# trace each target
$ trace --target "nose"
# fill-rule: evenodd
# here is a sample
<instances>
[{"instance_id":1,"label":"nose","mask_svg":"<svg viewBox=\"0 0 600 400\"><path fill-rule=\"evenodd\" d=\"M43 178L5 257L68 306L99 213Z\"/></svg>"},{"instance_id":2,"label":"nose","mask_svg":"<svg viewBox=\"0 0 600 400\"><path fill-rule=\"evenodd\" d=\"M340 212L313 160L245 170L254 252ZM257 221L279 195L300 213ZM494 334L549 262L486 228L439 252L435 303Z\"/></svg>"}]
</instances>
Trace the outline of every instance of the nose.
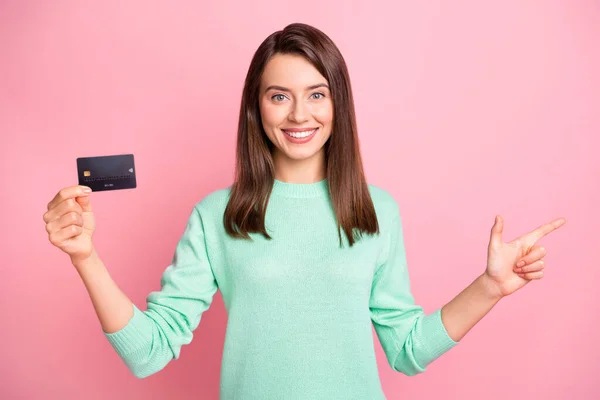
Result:
<instances>
[{"instance_id":1,"label":"nose","mask_svg":"<svg viewBox=\"0 0 600 400\"><path fill-rule=\"evenodd\" d=\"M288 116L289 120L296 123L301 123L307 121L308 111L306 105L301 101L295 101L292 106L290 112Z\"/></svg>"}]
</instances>

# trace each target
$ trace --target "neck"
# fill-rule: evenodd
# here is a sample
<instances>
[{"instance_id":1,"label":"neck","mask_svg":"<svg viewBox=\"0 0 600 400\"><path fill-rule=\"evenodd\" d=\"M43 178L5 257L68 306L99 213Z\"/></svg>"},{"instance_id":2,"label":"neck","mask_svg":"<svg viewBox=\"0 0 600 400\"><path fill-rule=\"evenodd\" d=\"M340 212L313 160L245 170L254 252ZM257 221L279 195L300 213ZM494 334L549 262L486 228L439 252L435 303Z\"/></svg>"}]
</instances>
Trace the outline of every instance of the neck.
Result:
<instances>
[{"instance_id":1,"label":"neck","mask_svg":"<svg viewBox=\"0 0 600 400\"><path fill-rule=\"evenodd\" d=\"M325 156L324 151L320 151L310 158L299 160L292 159L277 151L273 155L275 167L275 174L274 178L282 182L295 183L312 183L324 180L326 177Z\"/></svg>"}]
</instances>

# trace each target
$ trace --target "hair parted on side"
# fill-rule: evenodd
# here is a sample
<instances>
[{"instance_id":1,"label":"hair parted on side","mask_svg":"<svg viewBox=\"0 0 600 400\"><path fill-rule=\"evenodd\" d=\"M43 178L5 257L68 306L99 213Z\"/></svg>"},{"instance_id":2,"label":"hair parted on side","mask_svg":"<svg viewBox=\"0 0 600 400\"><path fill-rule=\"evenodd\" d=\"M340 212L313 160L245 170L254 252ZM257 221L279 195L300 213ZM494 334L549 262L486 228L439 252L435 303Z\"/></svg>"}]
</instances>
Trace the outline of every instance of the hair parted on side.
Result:
<instances>
[{"instance_id":1,"label":"hair parted on side","mask_svg":"<svg viewBox=\"0 0 600 400\"><path fill-rule=\"evenodd\" d=\"M341 229L345 234L351 247L364 233L371 234L379 233L379 225L364 173L360 151L352 92L347 66L338 48L328 36L318 29L306 24L293 23L267 37L261 44L252 58L244 84L239 115L236 155L235 178L231 188L230 196L223 218L226 233L235 238L251 239L248 233L259 233L271 239L265 228L265 215L274 181L274 163L271 152L273 146L263 129L259 106L259 91L262 74L268 61L276 54L291 54L303 56L326 78L330 87L334 110L334 116L331 136L325 144L326 174L329 192L337 220L340 242L342 246Z\"/></svg>"}]
</instances>

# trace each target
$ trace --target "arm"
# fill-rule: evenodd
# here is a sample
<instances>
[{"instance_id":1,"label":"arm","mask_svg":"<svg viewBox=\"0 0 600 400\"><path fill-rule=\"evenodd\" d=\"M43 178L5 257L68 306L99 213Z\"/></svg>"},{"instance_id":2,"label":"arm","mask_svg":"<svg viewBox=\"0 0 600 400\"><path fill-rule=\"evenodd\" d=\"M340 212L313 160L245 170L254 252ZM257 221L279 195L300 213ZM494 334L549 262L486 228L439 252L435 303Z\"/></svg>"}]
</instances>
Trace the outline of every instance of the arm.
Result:
<instances>
[{"instance_id":1,"label":"arm","mask_svg":"<svg viewBox=\"0 0 600 400\"><path fill-rule=\"evenodd\" d=\"M124 294L113 280L102 261L94 250L89 258L82 261L73 263L86 288L103 330L110 333L118 331L125 327L133 315L133 305L129 298Z\"/></svg>"},{"instance_id":2,"label":"arm","mask_svg":"<svg viewBox=\"0 0 600 400\"><path fill-rule=\"evenodd\" d=\"M171 360L179 358L181 347L191 342L194 331L199 324L202 313L208 309L217 290L217 284L208 259L203 226L199 210L195 206L187 223L185 231L178 242L172 262L164 271L161 281L161 290L150 293L147 297L147 310L142 311L131 302L118 288L111 278L97 255L77 267L87 289L102 326L106 338L133 374L140 379L162 370Z\"/></svg>"},{"instance_id":3,"label":"arm","mask_svg":"<svg viewBox=\"0 0 600 400\"><path fill-rule=\"evenodd\" d=\"M410 290L400 215L396 213L389 228L387 251L378 265L373 281L370 304L373 323L389 363L394 370L410 375L424 372L428 365L457 344L473 326L485 316L502 297L512 294L533 280L542 278L544 265L541 261L546 252L545 248L535 245L537 240L562 226L567 221L561 218L541 226L532 232L508 243L502 242L503 219L499 217L492 228L488 253L487 270L444 307L426 315L420 306L416 305Z\"/></svg>"},{"instance_id":4,"label":"arm","mask_svg":"<svg viewBox=\"0 0 600 400\"><path fill-rule=\"evenodd\" d=\"M482 274L452 300L443 307L441 311L441 317L446 330L451 338L455 341L459 341L499 302L502 297L494 287L494 285L485 274Z\"/></svg>"},{"instance_id":5,"label":"arm","mask_svg":"<svg viewBox=\"0 0 600 400\"><path fill-rule=\"evenodd\" d=\"M405 253L401 219L397 212L391 218L382 220L387 222L382 230L387 235L383 237L385 250L381 254L373 279L370 302L371 319L380 342L392 369L410 376L424 372L429 364L458 344L448 333L442 321L440 308L429 314L425 314L423 308L415 303L410 287L410 283Z\"/></svg>"}]
</instances>

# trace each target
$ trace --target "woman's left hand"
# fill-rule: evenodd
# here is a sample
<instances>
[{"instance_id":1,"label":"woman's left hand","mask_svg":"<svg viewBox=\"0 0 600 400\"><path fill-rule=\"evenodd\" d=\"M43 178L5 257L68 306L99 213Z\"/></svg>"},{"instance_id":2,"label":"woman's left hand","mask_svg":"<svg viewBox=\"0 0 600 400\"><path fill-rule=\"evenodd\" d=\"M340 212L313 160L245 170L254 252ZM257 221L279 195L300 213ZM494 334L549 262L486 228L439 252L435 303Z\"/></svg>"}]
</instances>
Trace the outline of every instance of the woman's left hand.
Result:
<instances>
[{"instance_id":1,"label":"woman's left hand","mask_svg":"<svg viewBox=\"0 0 600 400\"><path fill-rule=\"evenodd\" d=\"M545 265L543 258L547 253L545 248L535 244L538 240L557 229L566 223L566 219L560 218L541 226L509 243L503 243L502 234L504 222L501 216L497 216L491 231L488 255L487 267L484 275L488 277L492 287L498 290L497 295L506 296L511 294L523 287L532 280L542 278Z\"/></svg>"}]
</instances>

